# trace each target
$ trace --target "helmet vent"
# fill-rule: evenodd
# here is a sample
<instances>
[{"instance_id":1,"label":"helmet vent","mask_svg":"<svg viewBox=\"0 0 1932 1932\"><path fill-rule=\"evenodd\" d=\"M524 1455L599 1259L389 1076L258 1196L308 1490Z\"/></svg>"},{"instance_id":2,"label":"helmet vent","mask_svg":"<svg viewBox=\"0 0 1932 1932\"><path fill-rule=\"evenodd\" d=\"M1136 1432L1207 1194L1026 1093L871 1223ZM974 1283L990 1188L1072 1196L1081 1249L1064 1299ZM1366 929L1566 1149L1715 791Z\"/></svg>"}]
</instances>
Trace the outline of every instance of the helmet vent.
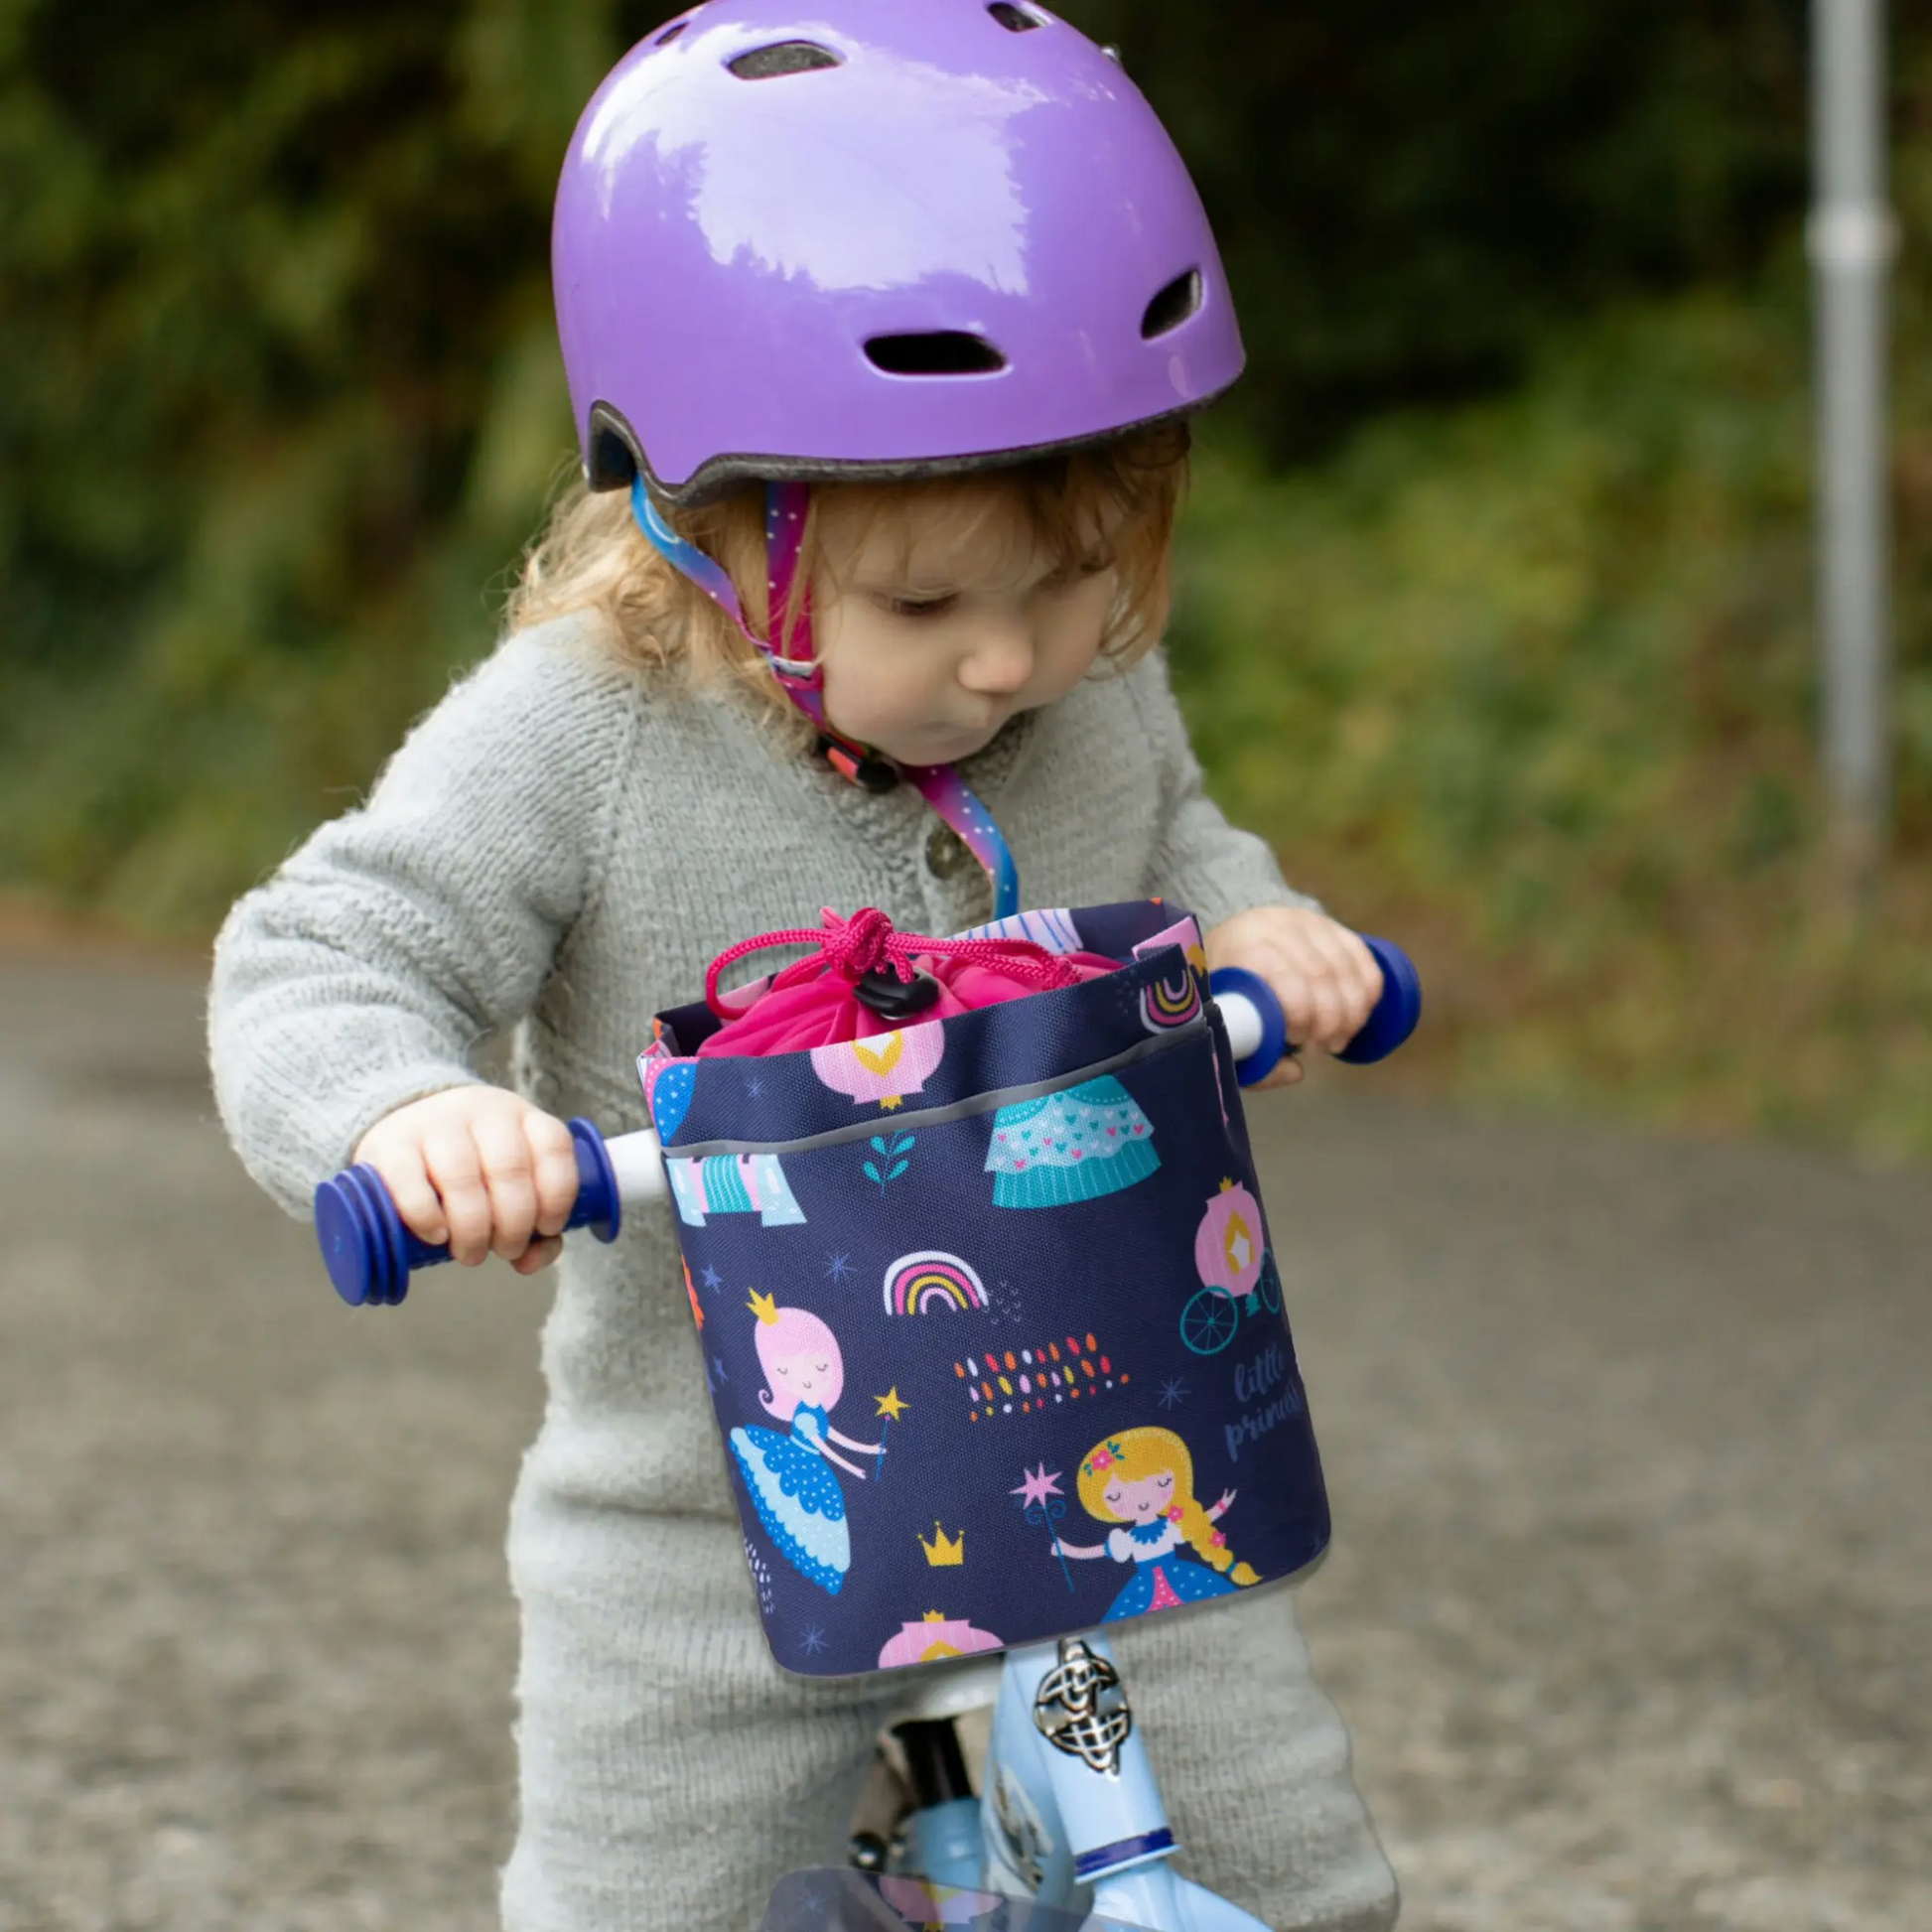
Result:
<instances>
[{"instance_id":1,"label":"helmet vent","mask_svg":"<svg viewBox=\"0 0 1932 1932\"><path fill-rule=\"evenodd\" d=\"M1041 27L1045 23L1017 5L1009 4L1009 0L994 0L987 10L1002 27L1013 33L1026 33Z\"/></svg>"},{"instance_id":2,"label":"helmet vent","mask_svg":"<svg viewBox=\"0 0 1932 1932\"><path fill-rule=\"evenodd\" d=\"M865 353L874 366L889 374L906 376L961 376L996 373L1008 367L1007 360L998 348L980 337L965 332L934 332L877 337L866 342Z\"/></svg>"},{"instance_id":3,"label":"helmet vent","mask_svg":"<svg viewBox=\"0 0 1932 1932\"><path fill-rule=\"evenodd\" d=\"M674 23L664 31L657 35L653 43L656 47L666 46L681 37L688 29L691 23L687 20L681 20Z\"/></svg>"},{"instance_id":4,"label":"helmet vent","mask_svg":"<svg viewBox=\"0 0 1932 1932\"><path fill-rule=\"evenodd\" d=\"M730 61L727 65L733 74L744 80L760 80L835 68L843 65L842 57L830 48L806 41L788 41L755 49Z\"/></svg>"},{"instance_id":5,"label":"helmet vent","mask_svg":"<svg viewBox=\"0 0 1932 1932\"><path fill-rule=\"evenodd\" d=\"M1149 304L1143 318L1141 332L1144 340L1152 342L1173 332L1198 312L1203 301L1203 283L1199 269L1191 269L1162 289Z\"/></svg>"}]
</instances>

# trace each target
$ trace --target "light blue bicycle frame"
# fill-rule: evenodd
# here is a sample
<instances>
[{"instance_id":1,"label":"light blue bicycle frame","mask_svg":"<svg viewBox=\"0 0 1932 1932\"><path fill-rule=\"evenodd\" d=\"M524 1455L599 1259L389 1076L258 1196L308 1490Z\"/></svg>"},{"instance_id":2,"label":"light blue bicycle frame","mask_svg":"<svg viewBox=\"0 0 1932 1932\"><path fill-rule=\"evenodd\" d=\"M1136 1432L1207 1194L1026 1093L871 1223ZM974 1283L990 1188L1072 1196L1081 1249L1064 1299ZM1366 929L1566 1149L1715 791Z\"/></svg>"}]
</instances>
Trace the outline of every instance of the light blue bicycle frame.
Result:
<instances>
[{"instance_id":1,"label":"light blue bicycle frame","mask_svg":"<svg viewBox=\"0 0 1932 1932\"><path fill-rule=\"evenodd\" d=\"M980 1798L963 1798L913 1814L906 1827L901 1868L942 1885L999 1892L1159 1932L1269 1932L1261 1920L1174 1873L1168 1862L1178 1849L1109 1645L1092 1632L1009 1651L1004 1664Z\"/></svg>"}]
</instances>

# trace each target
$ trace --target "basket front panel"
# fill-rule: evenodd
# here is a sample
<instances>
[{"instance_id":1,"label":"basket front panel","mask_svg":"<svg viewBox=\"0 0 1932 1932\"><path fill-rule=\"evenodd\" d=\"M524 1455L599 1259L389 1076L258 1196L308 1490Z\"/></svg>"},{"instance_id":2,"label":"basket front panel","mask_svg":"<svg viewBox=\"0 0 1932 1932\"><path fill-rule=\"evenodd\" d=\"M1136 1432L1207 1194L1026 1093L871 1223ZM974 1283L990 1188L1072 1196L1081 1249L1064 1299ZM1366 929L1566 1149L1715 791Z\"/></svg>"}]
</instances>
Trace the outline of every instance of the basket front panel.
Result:
<instances>
[{"instance_id":1,"label":"basket front panel","mask_svg":"<svg viewBox=\"0 0 1932 1932\"><path fill-rule=\"evenodd\" d=\"M1321 1475L1223 1034L1210 1008L1146 1010L1142 997L1180 957L1173 951L1099 982L954 1020L916 1094L850 1093L836 1066L798 1073L811 1056L702 1062L691 1109L713 1135L673 1134L669 1161L707 1376L744 1521L754 1588L777 1662L805 1675L846 1676L1041 1638L1213 1598L1296 1574L1325 1548L1329 1524Z\"/></svg>"}]
</instances>

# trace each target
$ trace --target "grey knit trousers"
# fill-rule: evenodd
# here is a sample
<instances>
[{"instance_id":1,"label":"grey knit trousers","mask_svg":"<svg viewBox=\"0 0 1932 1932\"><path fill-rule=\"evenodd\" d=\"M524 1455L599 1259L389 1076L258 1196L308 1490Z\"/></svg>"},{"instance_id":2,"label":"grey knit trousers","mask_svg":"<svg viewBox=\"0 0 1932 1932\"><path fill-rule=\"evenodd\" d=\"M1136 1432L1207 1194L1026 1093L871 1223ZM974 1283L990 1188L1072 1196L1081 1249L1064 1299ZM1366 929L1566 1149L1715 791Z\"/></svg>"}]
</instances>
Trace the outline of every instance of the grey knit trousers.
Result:
<instances>
[{"instance_id":1,"label":"grey knit trousers","mask_svg":"<svg viewBox=\"0 0 1932 1932\"><path fill-rule=\"evenodd\" d=\"M523 1617L520 1833L501 1884L506 1932L743 1932L758 1926L770 1887L790 1868L841 1863L852 1807L881 1725L909 1694L903 1674L828 1684L786 1676L768 1657L736 1525L701 1518L655 1516L559 1500L526 1474L511 1522L512 1570ZM1347 1736L1334 1709L1312 1680L1287 1589L1276 1588L1111 1632L1182 1850L1180 1868L1285 1932L1385 1932L1396 1918L1395 1884L1349 1776Z\"/></svg>"}]
</instances>

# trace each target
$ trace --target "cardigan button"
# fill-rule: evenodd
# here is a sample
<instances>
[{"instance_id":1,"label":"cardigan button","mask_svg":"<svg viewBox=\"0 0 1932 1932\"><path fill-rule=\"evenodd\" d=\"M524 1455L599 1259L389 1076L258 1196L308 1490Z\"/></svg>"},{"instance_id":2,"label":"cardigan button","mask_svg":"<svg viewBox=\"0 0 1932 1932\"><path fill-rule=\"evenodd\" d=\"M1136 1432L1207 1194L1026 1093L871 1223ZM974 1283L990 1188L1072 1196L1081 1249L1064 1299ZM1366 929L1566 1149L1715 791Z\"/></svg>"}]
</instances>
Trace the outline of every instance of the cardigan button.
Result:
<instances>
[{"instance_id":1,"label":"cardigan button","mask_svg":"<svg viewBox=\"0 0 1932 1932\"><path fill-rule=\"evenodd\" d=\"M926 844L926 866L933 876L941 880L950 880L959 876L975 863L970 848L951 826L941 825L932 832Z\"/></svg>"}]
</instances>

